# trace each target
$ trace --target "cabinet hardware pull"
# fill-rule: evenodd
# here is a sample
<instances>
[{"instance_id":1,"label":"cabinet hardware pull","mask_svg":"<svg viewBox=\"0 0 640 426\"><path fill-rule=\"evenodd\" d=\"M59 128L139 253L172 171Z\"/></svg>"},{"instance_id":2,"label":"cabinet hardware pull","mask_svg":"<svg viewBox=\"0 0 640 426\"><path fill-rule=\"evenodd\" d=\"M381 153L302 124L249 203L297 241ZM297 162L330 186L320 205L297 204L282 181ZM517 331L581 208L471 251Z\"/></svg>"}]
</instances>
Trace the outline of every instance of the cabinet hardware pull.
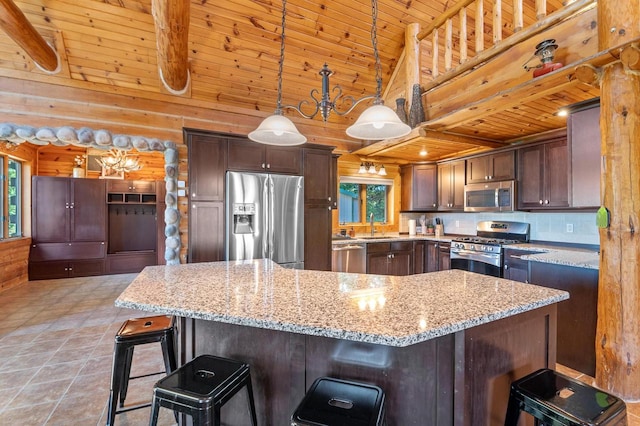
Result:
<instances>
[{"instance_id":1,"label":"cabinet hardware pull","mask_svg":"<svg viewBox=\"0 0 640 426\"><path fill-rule=\"evenodd\" d=\"M328 210L331 211L332 209L331 205L330 207L329 205Z\"/></svg>"},{"instance_id":2,"label":"cabinet hardware pull","mask_svg":"<svg viewBox=\"0 0 640 426\"><path fill-rule=\"evenodd\" d=\"M543 204L543 200L539 200L539 204L542 205Z\"/></svg>"},{"instance_id":3,"label":"cabinet hardware pull","mask_svg":"<svg viewBox=\"0 0 640 426\"><path fill-rule=\"evenodd\" d=\"M270 163L267 164L267 169L270 169Z\"/></svg>"},{"instance_id":4,"label":"cabinet hardware pull","mask_svg":"<svg viewBox=\"0 0 640 426\"><path fill-rule=\"evenodd\" d=\"M262 163L261 166L261 168L265 169L266 167L265 163Z\"/></svg>"},{"instance_id":5,"label":"cabinet hardware pull","mask_svg":"<svg viewBox=\"0 0 640 426\"><path fill-rule=\"evenodd\" d=\"M545 204L549 205L547 204L549 204L549 200L545 200Z\"/></svg>"}]
</instances>

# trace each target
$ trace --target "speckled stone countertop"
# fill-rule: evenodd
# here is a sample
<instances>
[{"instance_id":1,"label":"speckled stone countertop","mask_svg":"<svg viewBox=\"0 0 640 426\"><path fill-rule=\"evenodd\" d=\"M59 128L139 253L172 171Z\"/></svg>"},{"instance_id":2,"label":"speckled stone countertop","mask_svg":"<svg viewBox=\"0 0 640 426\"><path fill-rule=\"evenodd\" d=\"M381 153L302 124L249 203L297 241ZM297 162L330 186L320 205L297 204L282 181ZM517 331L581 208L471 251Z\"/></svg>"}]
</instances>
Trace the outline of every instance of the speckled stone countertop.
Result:
<instances>
[{"instance_id":1,"label":"speckled stone countertop","mask_svg":"<svg viewBox=\"0 0 640 426\"><path fill-rule=\"evenodd\" d=\"M534 262L549 263L575 267L599 270L599 253L593 250L574 248L569 248L554 246L547 246L543 244L519 244L516 246L510 246L510 248L540 252L521 256L522 259Z\"/></svg>"},{"instance_id":2,"label":"speckled stone countertop","mask_svg":"<svg viewBox=\"0 0 640 426\"><path fill-rule=\"evenodd\" d=\"M115 301L116 306L146 311L283 331L394 346L406 346L558 302L568 298L567 292L456 270L401 277L285 269L269 260L260 259L251 261L235 261L146 267Z\"/></svg>"}]
</instances>

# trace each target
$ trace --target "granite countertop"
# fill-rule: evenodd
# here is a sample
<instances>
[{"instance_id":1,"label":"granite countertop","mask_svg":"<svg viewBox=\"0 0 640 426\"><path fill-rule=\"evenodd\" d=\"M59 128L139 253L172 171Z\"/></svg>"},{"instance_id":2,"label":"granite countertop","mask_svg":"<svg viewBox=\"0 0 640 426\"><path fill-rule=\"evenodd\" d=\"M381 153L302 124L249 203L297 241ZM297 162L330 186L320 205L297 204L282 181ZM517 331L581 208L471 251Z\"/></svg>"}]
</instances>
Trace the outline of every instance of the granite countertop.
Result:
<instances>
[{"instance_id":1,"label":"granite countertop","mask_svg":"<svg viewBox=\"0 0 640 426\"><path fill-rule=\"evenodd\" d=\"M115 301L116 306L152 312L297 333L403 347L568 299L566 292L458 270L445 271L401 277L285 269L269 260L254 260L188 264L146 267Z\"/></svg>"},{"instance_id":2,"label":"granite countertop","mask_svg":"<svg viewBox=\"0 0 640 426\"><path fill-rule=\"evenodd\" d=\"M542 244L518 244L517 247L509 247L524 250L535 251L540 253L534 253L521 256L522 259L534 262L549 263L575 267L599 270L599 253L594 250L568 247L550 246Z\"/></svg>"}]
</instances>

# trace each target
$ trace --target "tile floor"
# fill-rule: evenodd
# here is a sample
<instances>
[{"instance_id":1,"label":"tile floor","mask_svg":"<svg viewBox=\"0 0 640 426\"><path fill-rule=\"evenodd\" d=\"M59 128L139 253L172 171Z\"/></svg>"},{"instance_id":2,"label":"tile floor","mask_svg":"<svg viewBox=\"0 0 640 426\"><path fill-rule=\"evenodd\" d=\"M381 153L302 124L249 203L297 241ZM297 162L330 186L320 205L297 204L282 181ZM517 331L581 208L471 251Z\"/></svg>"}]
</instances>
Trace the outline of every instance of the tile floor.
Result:
<instances>
[{"instance_id":1,"label":"tile floor","mask_svg":"<svg viewBox=\"0 0 640 426\"><path fill-rule=\"evenodd\" d=\"M0 325L0 425L53 425L60 426L105 424L114 336L123 321L131 317L150 314L114 307L113 301L131 281L136 274L117 275L57 280L34 281L0 293L0 311L4 320ZM163 370L160 345L151 344L136 349L131 373L137 375ZM131 381L126 404L132 405L151 399L152 385L161 375ZM149 412L148 408L116 415L116 425L148 425ZM627 403L628 426L640 426L640 403ZM591 384L594 379L558 365L560 371ZM162 409L159 424L163 426L176 423L170 411Z\"/></svg>"}]
</instances>

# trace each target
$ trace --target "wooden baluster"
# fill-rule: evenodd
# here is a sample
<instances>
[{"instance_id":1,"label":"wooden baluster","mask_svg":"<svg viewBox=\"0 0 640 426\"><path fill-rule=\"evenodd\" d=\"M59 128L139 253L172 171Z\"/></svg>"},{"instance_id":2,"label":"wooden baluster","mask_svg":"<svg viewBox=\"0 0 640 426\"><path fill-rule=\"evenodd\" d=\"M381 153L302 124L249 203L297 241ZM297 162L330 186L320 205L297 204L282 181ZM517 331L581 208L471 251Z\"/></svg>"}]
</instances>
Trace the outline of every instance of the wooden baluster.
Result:
<instances>
[{"instance_id":1,"label":"wooden baluster","mask_svg":"<svg viewBox=\"0 0 640 426\"><path fill-rule=\"evenodd\" d=\"M547 15L546 8L546 0L536 0L536 5L535 3L536 11L536 18L537 20L541 20L543 18Z\"/></svg>"},{"instance_id":2,"label":"wooden baluster","mask_svg":"<svg viewBox=\"0 0 640 426\"><path fill-rule=\"evenodd\" d=\"M502 0L494 0L493 9L493 44L495 45L502 40Z\"/></svg>"},{"instance_id":3,"label":"wooden baluster","mask_svg":"<svg viewBox=\"0 0 640 426\"><path fill-rule=\"evenodd\" d=\"M438 29L436 28L433 32L432 41L433 63L432 70L432 74L434 78L438 76L439 75L438 64L439 49L438 42Z\"/></svg>"},{"instance_id":4,"label":"wooden baluster","mask_svg":"<svg viewBox=\"0 0 640 426\"><path fill-rule=\"evenodd\" d=\"M513 0L513 18L514 32L517 32L523 29L524 24L523 21L523 4L522 0Z\"/></svg>"},{"instance_id":5,"label":"wooden baluster","mask_svg":"<svg viewBox=\"0 0 640 426\"><path fill-rule=\"evenodd\" d=\"M466 8L462 8L459 12L459 26L460 24L459 33L460 56L459 60L461 64L467 60L468 51L467 53L468 48L467 37L468 37L467 30L467 13Z\"/></svg>"},{"instance_id":6,"label":"wooden baluster","mask_svg":"<svg viewBox=\"0 0 640 426\"><path fill-rule=\"evenodd\" d=\"M482 52L484 49L484 15L483 0L478 0L476 3L476 18L475 22L476 42L475 52L478 53Z\"/></svg>"},{"instance_id":7,"label":"wooden baluster","mask_svg":"<svg viewBox=\"0 0 640 426\"><path fill-rule=\"evenodd\" d=\"M453 33L452 26L453 28L452 18L446 20L445 31L445 71L450 71L452 67L452 31Z\"/></svg>"}]
</instances>

